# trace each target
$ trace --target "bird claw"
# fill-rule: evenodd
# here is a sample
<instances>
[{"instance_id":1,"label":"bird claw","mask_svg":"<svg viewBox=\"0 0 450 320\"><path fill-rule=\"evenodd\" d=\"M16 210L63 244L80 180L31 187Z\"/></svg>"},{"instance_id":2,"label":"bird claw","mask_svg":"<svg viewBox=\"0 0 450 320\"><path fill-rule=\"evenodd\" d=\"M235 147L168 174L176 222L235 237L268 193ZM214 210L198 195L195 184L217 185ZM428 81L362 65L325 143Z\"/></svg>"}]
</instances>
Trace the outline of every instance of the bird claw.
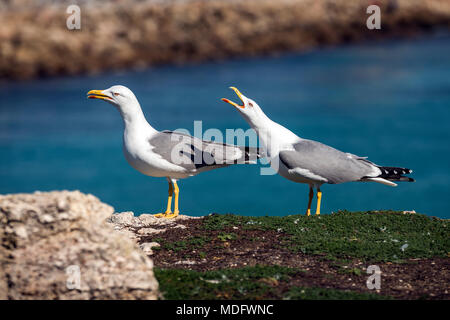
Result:
<instances>
[{"instance_id":1,"label":"bird claw","mask_svg":"<svg viewBox=\"0 0 450 320\"><path fill-rule=\"evenodd\" d=\"M166 213L157 213L159 214L154 214L154 217L159 218L165 217Z\"/></svg>"},{"instance_id":2,"label":"bird claw","mask_svg":"<svg viewBox=\"0 0 450 320\"><path fill-rule=\"evenodd\" d=\"M154 215L154 217L159 218L163 218L170 219L175 218L180 214L177 212L173 212L175 213L170 212L166 212L164 213L159 213Z\"/></svg>"},{"instance_id":3,"label":"bird claw","mask_svg":"<svg viewBox=\"0 0 450 320\"><path fill-rule=\"evenodd\" d=\"M180 214L175 212L174 213L168 214L163 217L169 219L175 218Z\"/></svg>"}]
</instances>

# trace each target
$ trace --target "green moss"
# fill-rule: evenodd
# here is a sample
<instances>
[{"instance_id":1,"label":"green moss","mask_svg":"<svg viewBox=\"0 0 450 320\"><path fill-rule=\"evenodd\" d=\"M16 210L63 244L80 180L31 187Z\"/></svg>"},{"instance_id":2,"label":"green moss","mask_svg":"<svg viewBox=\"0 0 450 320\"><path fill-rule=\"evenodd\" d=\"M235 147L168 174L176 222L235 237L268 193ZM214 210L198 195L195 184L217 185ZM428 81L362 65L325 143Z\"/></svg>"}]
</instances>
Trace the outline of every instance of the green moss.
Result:
<instances>
[{"instance_id":1,"label":"green moss","mask_svg":"<svg viewBox=\"0 0 450 320\"><path fill-rule=\"evenodd\" d=\"M194 299L259 299L276 298L278 295L274 287L270 283L278 281L288 281L291 275L301 271L289 268L277 266L257 266L235 269L200 272L190 270L168 269L154 268L155 274L160 284L160 289L165 299L173 300Z\"/></svg>"},{"instance_id":2,"label":"green moss","mask_svg":"<svg viewBox=\"0 0 450 320\"><path fill-rule=\"evenodd\" d=\"M340 267L338 270L339 273L353 275L359 276L359 275L363 274L363 271L361 269L354 267L356 268L345 268L341 266Z\"/></svg>"},{"instance_id":3,"label":"green moss","mask_svg":"<svg viewBox=\"0 0 450 320\"><path fill-rule=\"evenodd\" d=\"M326 255L330 258L359 258L369 261L387 261L400 262L404 259L411 258L428 258L438 256L445 257L450 250L450 237L448 225L448 220L433 218L420 214L405 214L393 211L371 212L356 212L341 211L328 215L314 216L296 215L281 217L248 217L232 215L212 215L205 218L203 224L204 230L221 230L226 231L234 226L246 229L271 230L285 234L280 245L294 252L302 252L306 254L315 254Z\"/></svg>"},{"instance_id":4,"label":"green moss","mask_svg":"<svg viewBox=\"0 0 450 320\"><path fill-rule=\"evenodd\" d=\"M298 273L304 271L296 269L277 266L256 266L243 268L201 272L189 270L169 269L165 269L155 268L155 274L159 282L161 291L165 299L172 300L176 300L239 299L253 300L266 299L308 299L312 300L333 299L386 299L390 298L371 293L363 293L322 288L291 287L287 292L279 289L279 284L283 283L288 285L291 277Z\"/></svg>"},{"instance_id":5,"label":"green moss","mask_svg":"<svg viewBox=\"0 0 450 320\"><path fill-rule=\"evenodd\" d=\"M196 237L189 238L187 241L188 245L192 248L201 248L207 243L212 240L210 238L205 236L203 237L196 236Z\"/></svg>"},{"instance_id":6,"label":"green moss","mask_svg":"<svg viewBox=\"0 0 450 320\"><path fill-rule=\"evenodd\" d=\"M448 228L448 220L433 218L420 214L404 214L394 211L372 212L356 212L340 211L331 215L313 216L296 215L283 217L248 217L232 215L210 215L201 220L205 236L196 236L173 242L166 242L160 238L161 248L176 251L185 250L183 257L190 257L188 250L197 249L196 255L201 259L209 257L209 249L222 249L234 240L261 241L257 234L246 231L260 230L274 237L273 232L278 233L274 247L289 249L293 254L300 252L313 255L328 262L338 273L359 276L364 274L363 269L349 266L354 258L358 258L367 263L380 261L401 262L409 258L448 257L450 249L450 236ZM390 299L372 292L364 293L324 288L292 287L291 283L302 270L278 266L257 266L242 268L202 272L187 270L155 268L155 274L159 281L161 291L166 299L347 299Z\"/></svg>"},{"instance_id":7,"label":"green moss","mask_svg":"<svg viewBox=\"0 0 450 320\"><path fill-rule=\"evenodd\" d=\"M178 241L170 242L163 239L159 239L158 243L160 243L162 249L170 250L176 252L185 250L190 249L190 250L195 249L199 249L203 247L206 243L210 241L210 238L205 236L206 237L193 237L186 240L182 240Z\"/></svg>"},{"instance_id":8,"label":"green moss","mask_svg":"<svg viewBox=\"0 0 450 320\"><path fill-rule=\"evenodd\" d=\"M292 287L286 295L284 299L299 300L382 300L393 299L390 297L382 296L377 294L369 293L361 293L357 292L323 288L312 288L296 287Z\"/></svg>"},{"instance_id":9,"label":"green moss","mask_svg":"<svg viewBox=\"0 0 450 320\"><path fill-rule=\"evenodd\" d=\"M220 240L226 242L224 241L234 240L238 237L237 236L235 233L221 233L216 237Z\"/></svg>"},{"instance_id":10,"label":"green moss","mask_svg":"<svg viewBox=\"0 0 450 320\"><path fill-rule=\"evenodd\" d=\"M160 244L162 249L170 250L175 252L182 251L187 249L187 242L185 241L177 241L173 242L161 241Z\"/></svg>"}]
</instances>

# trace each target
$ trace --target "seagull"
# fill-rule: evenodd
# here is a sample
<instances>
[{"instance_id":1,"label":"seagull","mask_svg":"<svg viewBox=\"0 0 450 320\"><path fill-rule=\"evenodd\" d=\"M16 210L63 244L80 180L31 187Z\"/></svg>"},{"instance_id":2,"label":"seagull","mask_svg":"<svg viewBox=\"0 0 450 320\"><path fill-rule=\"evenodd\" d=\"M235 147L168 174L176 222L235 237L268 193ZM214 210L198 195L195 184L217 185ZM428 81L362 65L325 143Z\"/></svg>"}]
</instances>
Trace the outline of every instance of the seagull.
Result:
<instances>
[{"instance_id":1,"label":"seagull","mask_svg":"<svg viewBox=\"0 0 450 320\"><path fill-rule=\"evenodd\" d=\"M169 184L167 208L165 212L154 215L160 218L176 218L179 214L178 200L179 192L177 180L197 175L202 172L235 164L255 163L259 156L257 148L251 148L202 140L183 133L172 131L159 131L153 128L147 121L136 97L130 89L120 85L116 85L104 90L92 90L87 93L88 99L99 99L107 101L118 109L124 121L123 146L124 155L129 164L138 171L146 175L156 177L166 177ZM172 200L174 194L174 211L171 210Z\"/></svg>"},{"instance_id":2,"label":"seagull","mask_svg":"<svg viewBox=\"0 0 450 320\"><path fill-rule=\"evenodd\" d=\"M363 157L341 151L316 141L304 139L267 117L255 101L246 97L236 87L230 87L237 95L241 101L242 106L223 97L222 100L234 106L259 136L261 147L265 152L272 168L279 174L289 180L299 183L309 184L309 199L306 215L311 215L311 205L314 194L314 187L317 191L317 202L316 215L320 215L320 210L322 194L320 188L324 183L337 184L346 182L361 181L365 182L370 181L392 186L398 186L393 181L401 181L414 182L414 179L402 175L412 173L412 170L404 168L379 166Z\"/></svg>"}]
</instances>

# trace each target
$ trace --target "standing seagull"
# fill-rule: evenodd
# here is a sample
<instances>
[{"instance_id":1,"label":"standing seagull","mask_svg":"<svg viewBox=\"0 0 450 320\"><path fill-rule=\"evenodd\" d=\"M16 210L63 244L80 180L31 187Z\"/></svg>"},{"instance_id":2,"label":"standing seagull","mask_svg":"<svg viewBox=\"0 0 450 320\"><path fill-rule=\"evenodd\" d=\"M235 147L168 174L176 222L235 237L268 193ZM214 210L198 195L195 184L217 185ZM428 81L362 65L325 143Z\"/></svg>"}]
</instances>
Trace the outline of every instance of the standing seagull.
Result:
<instances>
[{"instance_id":1,"label":"standing seagull","mask_svg":"<svg viewBox=\"0 0 450 320\"><path fill-rule=\"evenodd\" d=\"M403 181L414 182L411 178L402 175L412 173L412 170L404 168L379 166L371 162L365 157L360 157L353 154L343 152L318 142L301 138L286 128L268 118L260 108L257 103L241 94L238 89L231 87L243 103L240 105L224 98L222 100L234 106L257 133L273 169L277 171L280 175L294 182L309 184L310 188L307 215L311 215L311 205L314 193L313 188L317 188L317 204L316 215L320 215L320 209L322 194L320 190L321 185L325 183L334 184L356 181L372 181L391 186L398 186L391 181Z\"/></svg>"},{"instance_id":2,"label":"standing seagull","mask_svg":"<svg viewBox=\"0 0 450 320\"><path fill-rule=\"evenodd\" d=\"M173 218L179 215L178 201L179 189L176 180L196 175L201 172L223 167L238 163L255 163L258 156L257 149L212 142L199 139L186 134L170 131L157 131L147 122L137 99L131 90L123 86L117 85L105 90L92 90L87 93L88 98L106 100L118 109L124 121L123 150L128 163L135 169L144 174L150 176L167 178L169 185L167 208L165 212L156 214L157 217ZM173 193L175 196L173 213L171 207Z\"/></svg>"}]
</instances>

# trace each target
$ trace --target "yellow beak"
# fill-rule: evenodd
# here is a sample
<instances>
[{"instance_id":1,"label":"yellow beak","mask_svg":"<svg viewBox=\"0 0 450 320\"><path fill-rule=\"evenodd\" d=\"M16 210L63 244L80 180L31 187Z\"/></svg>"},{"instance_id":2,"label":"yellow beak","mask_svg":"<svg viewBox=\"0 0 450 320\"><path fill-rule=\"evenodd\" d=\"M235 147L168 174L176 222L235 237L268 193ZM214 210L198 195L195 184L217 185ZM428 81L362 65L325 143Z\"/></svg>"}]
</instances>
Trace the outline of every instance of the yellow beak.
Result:
<instances>
[{"instance_id":1,"label":"yellow beak","mask_svg":"<svg viewBox=\"0 0 450 320\"><path fill-rule=\"evenodd\" d=\"M242 106L236 103L225 98L222 98L221 100L230 104L237 108L245 108L245 104L241 94L238 89L234 87L230 87L237 95L241 101L242 102Z\"/></svg>"},{"instance_id":2,"label":"yellow beak","mask_svg":"<svg viewBox=\"0 0 450 320\"><path fill-rule=\"evenodd\" d=\"M108 96L104 94L102 90L92 90L87 93L87 97L90 99L100 99L109 101L113 99Z\"/></svg>"}]
</instances>

